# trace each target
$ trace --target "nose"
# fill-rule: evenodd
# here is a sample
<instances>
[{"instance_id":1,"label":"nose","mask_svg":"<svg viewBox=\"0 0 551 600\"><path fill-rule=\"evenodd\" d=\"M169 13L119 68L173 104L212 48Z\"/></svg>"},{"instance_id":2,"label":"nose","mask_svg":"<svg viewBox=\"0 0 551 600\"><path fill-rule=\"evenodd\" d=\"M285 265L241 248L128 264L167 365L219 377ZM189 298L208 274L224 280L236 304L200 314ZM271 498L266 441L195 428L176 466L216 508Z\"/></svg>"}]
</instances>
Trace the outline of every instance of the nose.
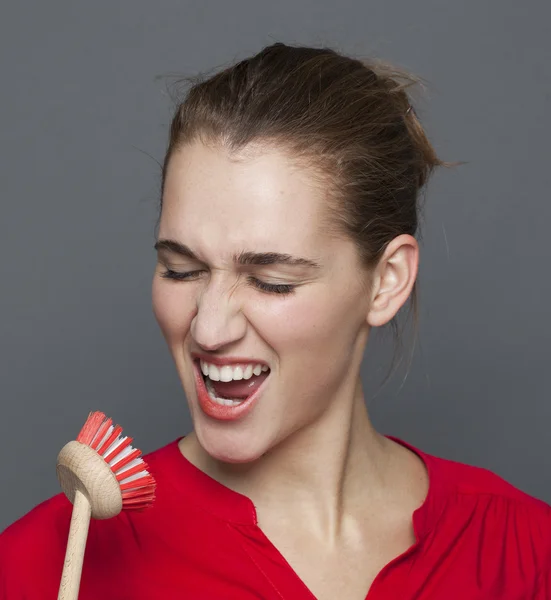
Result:
<instances>
[{"instance_id":1,"label":"nose","mask_svg":"<svg viewBox=\"0 0 551 600\"><path fill-rule=\"evenodd\" d=\"M237 294L221 281L216 282L212 277L211 280L203 289L197 300L197 311L191 323L190 332L195 342L205 351L214 351L231 344L243 338L246 332L246 319L243 313Z\"/></svg>"}]
</instances>

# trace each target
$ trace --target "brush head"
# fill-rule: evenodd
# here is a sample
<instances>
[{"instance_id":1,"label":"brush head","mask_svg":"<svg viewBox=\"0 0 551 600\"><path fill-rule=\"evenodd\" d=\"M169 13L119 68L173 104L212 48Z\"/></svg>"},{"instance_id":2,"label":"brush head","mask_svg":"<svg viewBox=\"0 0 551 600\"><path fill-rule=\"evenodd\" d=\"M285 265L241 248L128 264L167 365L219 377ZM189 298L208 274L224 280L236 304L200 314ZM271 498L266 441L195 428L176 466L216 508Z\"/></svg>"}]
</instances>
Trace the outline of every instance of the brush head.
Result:
<instances>
[{"instance_id":1,"label":"brush head","mask_svg":"<svg viewBox=\"0 0 551 600\"><path fill-rule=\"evenodd\" d=\"M70 501L74 502L75 493L77 489L86 495L91 504L91 517L98 519L107 519L115 516L125 509L142 510L149 507L155 499L155 480L149 473L147 465L141 456L141 451L131 446L132 438L122 436L122 427L115 425L102 412L92 412L75 440L65 445L59 454L57 462L57 473L62 489Z\"/></svg>"}]
</instances>

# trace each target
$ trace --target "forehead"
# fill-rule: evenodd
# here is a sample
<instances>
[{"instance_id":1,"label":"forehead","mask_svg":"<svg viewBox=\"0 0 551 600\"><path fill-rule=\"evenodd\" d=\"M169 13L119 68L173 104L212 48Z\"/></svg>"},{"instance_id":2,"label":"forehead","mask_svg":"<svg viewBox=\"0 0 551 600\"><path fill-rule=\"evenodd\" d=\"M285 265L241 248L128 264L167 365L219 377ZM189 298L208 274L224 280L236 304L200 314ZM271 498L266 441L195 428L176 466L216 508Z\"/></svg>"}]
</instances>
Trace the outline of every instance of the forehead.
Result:
<instances>
[{"instance_id":1,"label":"forehead","mask_svg":"<svg viewBox=\"0 0 551 600\"><path fill-rule=\"evenodd\" d=\"M284 150L275 148L250 149L239 155L232 154L221 146L206 146L198 141L178 149L172 156L167 170L159 235L177 239L201 251L220 252L224 254L245 250L320 254L322 250L327 251L330 240L322 227L326 212L326 199L323 185L316 173L301 165Z\"/></svg>"}]
</instances>

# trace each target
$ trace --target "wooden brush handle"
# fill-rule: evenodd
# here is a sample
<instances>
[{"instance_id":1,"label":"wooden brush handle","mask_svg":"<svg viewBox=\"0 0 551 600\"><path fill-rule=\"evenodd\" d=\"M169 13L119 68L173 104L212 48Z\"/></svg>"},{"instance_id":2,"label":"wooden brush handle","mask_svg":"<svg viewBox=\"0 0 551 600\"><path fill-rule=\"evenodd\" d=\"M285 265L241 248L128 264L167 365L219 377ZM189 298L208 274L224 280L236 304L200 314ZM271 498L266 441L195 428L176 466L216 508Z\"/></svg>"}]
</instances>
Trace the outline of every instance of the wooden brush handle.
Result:
<instances>
[{"instance_id":1,"label":"wooden brush handle","mask_svg":"<svg viewBox=\"0 0 551 600\"><path fill-rule=\"evenodd\" d=\"M78 596L84 556L91 514L91 505L85 494L80 490L76 488L73 505L73 509L67 546L61 582L58 596L58 600L77 600Z\"/></svg>"}]
</instances>

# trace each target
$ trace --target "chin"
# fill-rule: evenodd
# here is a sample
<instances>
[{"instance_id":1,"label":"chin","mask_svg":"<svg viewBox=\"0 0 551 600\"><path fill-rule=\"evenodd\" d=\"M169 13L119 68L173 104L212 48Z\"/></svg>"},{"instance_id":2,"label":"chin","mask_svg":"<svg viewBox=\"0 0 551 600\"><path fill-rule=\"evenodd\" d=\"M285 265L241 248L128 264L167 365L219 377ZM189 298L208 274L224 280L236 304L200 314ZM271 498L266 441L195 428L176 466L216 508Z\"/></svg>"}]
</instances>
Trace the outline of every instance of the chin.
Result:
<instances>
[{"instance_id":1,"label":"chin","mask_svg":"<svg viewBox=\"0 0 551 600\"><path fill-rule=\"evenodd\" d=\"M198 442L207 454L217 461L232 464L242 464L253 463L270 450L270 445L267 439L263 440L255 439L250 432L224 431L217 426L213 427L205 426L201 423L196 423L194 429Z\"/></svg>"}]
</instances>

